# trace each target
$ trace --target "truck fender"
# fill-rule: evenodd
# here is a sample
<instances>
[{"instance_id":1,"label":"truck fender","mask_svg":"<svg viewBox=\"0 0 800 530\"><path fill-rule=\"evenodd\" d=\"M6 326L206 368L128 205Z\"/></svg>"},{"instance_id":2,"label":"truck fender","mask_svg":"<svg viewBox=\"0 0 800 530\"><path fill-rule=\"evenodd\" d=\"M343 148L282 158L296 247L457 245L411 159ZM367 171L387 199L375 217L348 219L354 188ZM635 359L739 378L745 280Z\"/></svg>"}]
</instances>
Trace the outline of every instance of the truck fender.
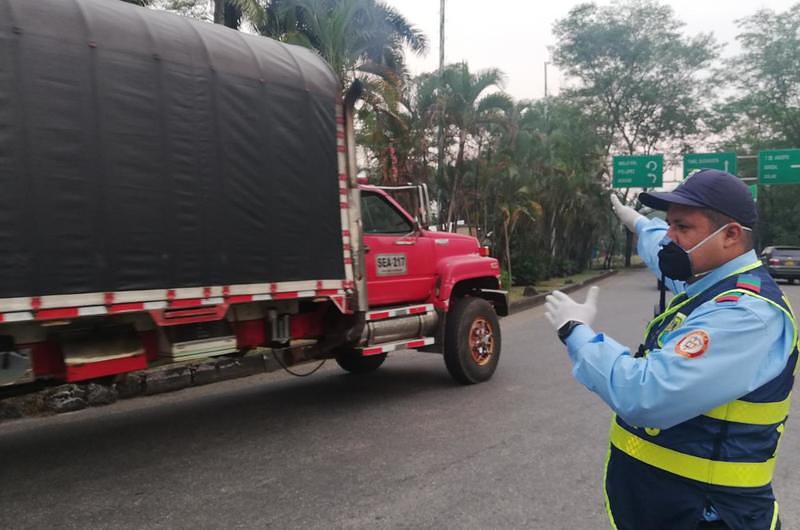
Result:
<instances>
[{"instance_id":1,"label":"truck fender","mask_svg":"<svg viewBox=\"0 0 800 530\"><path fill-rule=\"evenodd\" d=\"M508 314L508 306L506 293L500 289L498 274L500 270L491 267L492 263L496 264L497 260L476 256L455 256L441 261L437 268L438 279L436 293L436 306L444 312L448 312L453 298L469 294L487 299L493 304L498 315L503 316Z\"/></svg>"}]
</instances>

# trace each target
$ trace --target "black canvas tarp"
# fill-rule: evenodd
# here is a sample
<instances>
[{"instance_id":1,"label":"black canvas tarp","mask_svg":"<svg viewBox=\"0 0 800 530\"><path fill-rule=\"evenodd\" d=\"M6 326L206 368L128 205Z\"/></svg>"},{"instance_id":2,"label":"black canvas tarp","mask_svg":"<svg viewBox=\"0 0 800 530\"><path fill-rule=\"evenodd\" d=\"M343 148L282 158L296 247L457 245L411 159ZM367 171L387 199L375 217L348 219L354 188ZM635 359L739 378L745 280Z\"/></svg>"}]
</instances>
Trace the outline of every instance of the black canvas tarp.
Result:
<instances>
[{"instance_id":1,"label":"black canvas tarp","mask_svg":"<svg viewBox=\"0 0 800 530\"><path fill-rule=\"evenodd\" d=\"M327 64L310 50L114 0L0 0L0 298L42 295L344 278L337 158L335 110L339 90L337 81Z\"/></svg>"}]
</instances>

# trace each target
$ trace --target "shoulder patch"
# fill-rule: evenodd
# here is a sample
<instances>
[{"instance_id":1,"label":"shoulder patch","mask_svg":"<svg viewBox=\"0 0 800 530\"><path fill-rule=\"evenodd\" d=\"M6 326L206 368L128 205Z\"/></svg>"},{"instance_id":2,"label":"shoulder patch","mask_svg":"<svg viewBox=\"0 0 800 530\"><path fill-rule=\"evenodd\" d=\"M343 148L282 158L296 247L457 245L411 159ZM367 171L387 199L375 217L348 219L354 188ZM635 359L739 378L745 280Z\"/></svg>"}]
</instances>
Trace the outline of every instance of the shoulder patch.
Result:
<instances>
[{"instance_id":1,"label":"shoulder patch","mask_svg":"<svg viewBox=\"0 0 800 530\"><path fill-rule=\"evenodd\" d=\"M696 358L702 355L707 351L710 341L708 333L703 330L695 330L684 336L675 346L675 353L687 358Z\"/></svg>"},{"instance_id":2,"label":"shoulder patch","mask_svg":"<svg viewBox=\"0 0 800 530\"><path fill-rule=\"evenodd\" d=\"M729 302L735 303L739 301L739 299L743 296L742 293L728 293L719 296L714 299L717 304Z\"/></svg>"},{"instance_id":3,"label":"shoulder patch","mask_svg":"<svg viewBox=\"0 0 800 530\"><path fill-rule=\"evenodd\" d=\"M761 288L761 279L757 276L750 274L741 274L737 279L737 283L735 287L748 290L758 294Z\"/></svg>"}]
</instances>

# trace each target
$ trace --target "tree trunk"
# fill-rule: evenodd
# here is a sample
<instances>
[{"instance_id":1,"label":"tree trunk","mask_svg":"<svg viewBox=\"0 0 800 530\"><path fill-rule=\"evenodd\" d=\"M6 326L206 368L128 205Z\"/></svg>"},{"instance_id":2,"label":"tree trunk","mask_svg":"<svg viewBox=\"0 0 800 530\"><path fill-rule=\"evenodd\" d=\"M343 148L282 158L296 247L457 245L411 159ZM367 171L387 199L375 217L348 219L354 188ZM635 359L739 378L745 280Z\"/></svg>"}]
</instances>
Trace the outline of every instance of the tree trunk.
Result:
<instances>
[{"instance_id":1,"label":"tree trunk","mask_svg":"<svg viewBox=\"0 0 800 530\"><path fill-rule=\"evenodd\" d=\"M459 134L459 147L450 198L447 221L449 227L451 224L451 220L457 226L458 219L453 219L456 215L456 194L458 189L459 177L463 169L463 162L466 139L466 133L462 130Z\"/></svg>"},{"instance_id":2,"label":"tree trunk","mask_svg":"<svg viewBox=\"0 0 800 530\"><path fill-rule=\"evenodd\" d=\"M505 250L506 258L506 263L508 274L508 284L507 288L510 289L512 285L512 270L511 265L510 246L508 225L508 221L504 220L503 226L504 228Z\"/></svg>"},{"instance_id":3,"label":"tree trunk","mask_svg":"<svg viewBox=\"0 0 800 530\"><path fill-rule=\"evenodd\" d=\"M625 231L626 235L625 248L625 267L628 268L631 266L631 259L633 247L633 233L626 229Z\"/></svg>"},{"instance_id":4,"label":"tree trunk","mask_svg":"<svg viewBox=\"0 0 800 530\"><path fill-rule=\"evenodd\" d=\"M224 24L224 10L225 0L214 0L214 24Z\"/></svg>"}]
</instances>

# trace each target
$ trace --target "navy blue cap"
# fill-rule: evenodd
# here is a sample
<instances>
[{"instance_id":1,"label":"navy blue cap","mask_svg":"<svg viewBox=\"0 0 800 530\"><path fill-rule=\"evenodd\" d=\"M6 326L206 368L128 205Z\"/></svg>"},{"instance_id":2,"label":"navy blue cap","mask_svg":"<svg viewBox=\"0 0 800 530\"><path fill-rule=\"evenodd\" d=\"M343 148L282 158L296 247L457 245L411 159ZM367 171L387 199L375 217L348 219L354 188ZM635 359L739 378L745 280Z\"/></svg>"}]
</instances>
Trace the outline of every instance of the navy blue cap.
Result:
<instances>
[{"instance_id":1,"label":"navy blue cap","mask_svg":"<svg viewBox=\"0 0 800 530\"><path fill-rule=\"evenodd\" d=\"M688 178L672 191L668 192L644 192L639 194L639 199L642 204L657 210L667 211L670 204L674 204L711 209L726 215L746 227L753 228L758 218L757 208L749 189L739 178L729 173L713 169L702 169Z\"/></svg>"}]
</instances>

